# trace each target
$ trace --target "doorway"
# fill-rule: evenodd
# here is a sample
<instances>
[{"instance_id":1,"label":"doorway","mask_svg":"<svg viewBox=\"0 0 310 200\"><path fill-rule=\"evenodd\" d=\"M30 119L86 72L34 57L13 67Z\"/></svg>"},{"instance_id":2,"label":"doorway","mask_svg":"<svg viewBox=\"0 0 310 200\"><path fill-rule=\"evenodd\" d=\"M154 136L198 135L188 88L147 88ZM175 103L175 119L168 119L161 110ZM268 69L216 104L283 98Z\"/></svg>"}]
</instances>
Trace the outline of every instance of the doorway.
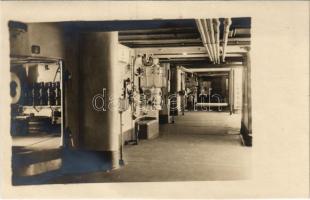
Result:
<instances>
[{"instance_id":1,"label":"doorway","mask_svg":"<svg viewBox=\"0 0 310 200\"><path fill-rule=\"evenodd\" d=\"M13 185L26 184L34 184L44 182L61 168L61 151L63 131L63 117L62 119L63 107L62 70L62 61L57 59L41 58L31 58L12 58L10 70L11 71L10 94L12 99L11 104L11 126L12 148L12 181Z\"/></svg>"}]
</instances>

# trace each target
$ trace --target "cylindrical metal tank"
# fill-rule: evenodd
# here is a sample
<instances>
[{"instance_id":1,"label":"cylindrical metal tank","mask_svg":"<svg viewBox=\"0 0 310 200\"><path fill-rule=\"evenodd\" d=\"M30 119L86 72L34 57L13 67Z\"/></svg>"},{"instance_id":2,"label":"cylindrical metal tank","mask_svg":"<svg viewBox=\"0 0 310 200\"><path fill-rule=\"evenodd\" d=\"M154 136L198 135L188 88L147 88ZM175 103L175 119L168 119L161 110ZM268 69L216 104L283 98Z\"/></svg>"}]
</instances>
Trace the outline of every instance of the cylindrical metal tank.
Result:
<instances>
[{"instance_id":1,"label":"cylindrical metal tank","mask_svg":"<svg viewBox=\"0 0 310 200\"><path fill-rule=\"evenodd\" d=\"M81 34L80 43L80 62L79 75L80 85L79 87L80 93L78 101L80 101L79 121L78 123L80 130L80 147L87 150L104 151L110 152L112 159L112 168L117 168L119 164L120 132L119 122L120 120L118 110L118 99L121 94L122 81L120 76L121 72L118 66L118 32L93 32Z\"/></svg>"}]
</instances>

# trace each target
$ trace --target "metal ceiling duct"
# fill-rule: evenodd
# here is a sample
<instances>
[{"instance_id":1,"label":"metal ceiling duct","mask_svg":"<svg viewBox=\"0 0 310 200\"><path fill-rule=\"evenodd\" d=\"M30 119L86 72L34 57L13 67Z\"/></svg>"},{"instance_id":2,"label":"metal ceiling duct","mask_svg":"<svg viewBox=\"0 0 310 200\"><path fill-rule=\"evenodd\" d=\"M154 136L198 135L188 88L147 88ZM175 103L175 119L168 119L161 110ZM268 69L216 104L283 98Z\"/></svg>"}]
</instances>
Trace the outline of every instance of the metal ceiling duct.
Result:
<instances>
[{"instance_id":1,"label":"metal ceiling duct","mask_svg":"<svg viewBox=\"0 0 310 200\"><path fill-rule=\"evenodd\" d=\"M195 20L195 21L198 28L199 32L200 33L203 44L207 51L210 61L214 62L212 61L214 60L213 58L213 54L212 56L211 50L208 44L207 39L207 35L206 37L205 32L203 28L202 22L198 19Z\"/></svg>"},{"instance_id":2,"label":"metal ceiling duct","mask_svg":"<svg viewBox=\"0 0 310 200\"><path fill-rule=\"evenodd\" d=\"M203 28L206 38L208 47L209 47L213 60L213 63L215 63L215 55L213 50L211 38L209 30L206 19L201 19L202 28Z\"/></svg>"},{"instance_id":3,"label":"metal ceiling duct","mask_svg":"<svg viewBox=\"0 0 310 200\"><path fill-rule=\"evenodd\" d=\"M251 33L250 32L250 28L234 28L234 29L230 31L229 36L232 37L250 37Z\"/></svg>"},{"instance_id":4,"label":"metal ceiling duct","mask_svg":"<svg viewBox=\"0 0 310 200\"><path fill-rule=\"evenodd\" d=\"M214 62L212 63L220 64L221 61L220 56L221 56L220 49L220 21L217 17L213 19L197 19L196 22L197 26L202 38L203 43L207 50L210 57L210 60ZM231 19L227 17L224 21L223 47L222 56L223 56L222 61L225 62L225 57L226 49L228 41L228 34L233 34L229 32L229 30L231 23ZM243 32L240 30L242 32L247 33L247 30L243 30Z\"/></svg>"},{"instance_id":5,"label":"metal ceiling duct","mask_svg":"<svg viewBox=\"0 0 310 200\"><path fill-rule=\"evenodd\" d=\"M209 29L209 34L211 38L210 37L211 41L211 44L213 52L215 59L214 59L216 64L217 62L218 64L218 59L216 53L215 39L213 26L212 19L207 19L207 25Z\"/></svg>"},{"instance_id":6,"label":"metal ceiling duct","mask_svg":"<svg viewBox=\"0 0 310 200\"><path fill-rule=\"evenodd\" d=\"M217 60L216 58L218 65L220 62L220 50L219 52L220 46L219 47L220 39L220 23L219 19L213 19L214 32L215 36L215 50L216 56Z\"/></svg>"},{"instance_id":7,"label":"metal ceiling duct","mask_svg":"<svg viewBox=\"0 0 310 200\"><path fill-rule=\"evenodd\" d=\"M222 61L225 62L225 57L227 44L228 40L228 36L231 23L232 23L230 18L225 18L224 23L224 27L223 42L223 48L222 57Z\"/></svg>"}]
</instances>

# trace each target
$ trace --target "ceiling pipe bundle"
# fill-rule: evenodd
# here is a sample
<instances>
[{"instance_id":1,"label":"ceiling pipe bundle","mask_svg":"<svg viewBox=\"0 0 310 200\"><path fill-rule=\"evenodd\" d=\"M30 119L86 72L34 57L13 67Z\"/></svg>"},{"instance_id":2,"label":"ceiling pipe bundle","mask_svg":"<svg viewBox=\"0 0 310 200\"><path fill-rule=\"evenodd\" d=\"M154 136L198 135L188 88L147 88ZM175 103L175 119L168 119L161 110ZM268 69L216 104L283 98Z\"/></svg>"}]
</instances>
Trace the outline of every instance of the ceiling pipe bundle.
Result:
<instances>
[{"instance_id":1,"label":"ceiling pipe bundle","mask_svg":"<svg viewBox=\"0 0 310 200\"><path fill-rule=\"evenodd\" d=\"M231 23L231 19L229 18L225 18L224 23L224 28L223 41L223 45L222 49L223 47L222 58L222 62L225 62L226 49L228 40L229 31Z\"/></svg>"},{"instance_id":2,"label":"ceiling pipe bundle","mask_svg":"<svg viewBox=\"0 0 310 200\"><path fill-rule=\"evenodd\" d=\"M209 48L213 59L213 63L215 63L215 55L213 50L211 38L208 26L207 20L205 19L201 19L202 28L205 34L207 42L207 44Z\"/></svg>"},{"instance_id":3,"label":"ceiling pipe bundle","mask_svg":"<svg viewBox=\"0 0 310 200\"><path fill-rule=\"evenodd\" d=\"M209 34L211 37L211 43L214 56L215 63L218 63L219 61L219 60L216 54L215 38L214 33L213 25L212 21L213 23L212 19L207 19L207 24L209 28Z\"/></svg>"},{"instance_id":4,"label":"ceiling pipe bundle","mask_svg":"<svg viewBox=\"0 0 310 200\"><path fill-rule=\"evenodd\" d=\"M219 19L196 19L196 24L200 33L203 43L209 55L210 59L213 63L219 64L220 62L220 27L220 23Z\"/></svg>"},{"instance_id":5,"label":"ceiling pipe bundle","mask_svg":"<svg viewBox=\"0 0 310 200\"><path fill-rule=\"evenodd\" d=\"M213 56L211 52L211 50L207 41L207 35L206 37L205 32L203 28L202 21L198 19L195 20L197 26L202 39L203 44L207 51L210 61L214 62L212 61L214 61Z\"/></svg>"},{"instance_id":6,"label":"ceiling pipe bundle","mask_svg":"<svg viewBox=\"0 0 310 200\"><path fill-rule=\"evenodd\" d=\"M216 58L218 65L220 62L220 23L219 19L213 19L214 32L215 38L215 46L216 56L217 60Z\"/></svg>"}]
</instances>

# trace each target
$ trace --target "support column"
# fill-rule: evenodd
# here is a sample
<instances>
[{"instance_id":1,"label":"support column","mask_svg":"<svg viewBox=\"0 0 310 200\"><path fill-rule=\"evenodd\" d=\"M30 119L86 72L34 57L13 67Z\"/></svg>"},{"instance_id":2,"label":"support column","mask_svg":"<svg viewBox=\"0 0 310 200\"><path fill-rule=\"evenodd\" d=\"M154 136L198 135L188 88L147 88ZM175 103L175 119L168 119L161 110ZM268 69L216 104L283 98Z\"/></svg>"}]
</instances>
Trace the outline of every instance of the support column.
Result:
<instances>
[{"instance_id":1,"label":"support column","mask_svg":"<svg viewBox=\"0 0 310 200\"><path fill-rule=\"evenodd\" d=\"M178 103L177 99L178 93L178 71L176 66L172 66L174 67L170 67L171 78L170 85L170 115L173 116L177 116L178 114ZM172 122L173 124L173 119Z\"/></svg>"},{"instance_id":2,"label":"support column","mask_svg":"<svg viewBox=\"0 0 310 200\"><path fill-rule=\"evenodd\" d=\"M164 63L160 65L164 68L166 76L165 75L166 81L166 87L162 88L163 103L162 110L159 111L159 123L163 124L170 123L171 123L170 110L170 101L169 97L170 89L170 64L168 63Z\"/></svg>"},{"instance_id":3,"label":"support column","mask_svg":"<svg viewBox=\"0 0 310 200\"><path fill-rule=\"evenodd\" d=\"M251 73L250 52L250 48L247 48L247 52L245 56L245 60L243 70L243 92L242 109L242 113L241 128L240 132L242 136L245 145L248 146L252 146L252 109L251 104L252 106L251 95Z\"/></svg>"},{"instance_id":4,"label":"support column","mask_svg":"<svg viewBox=\"0 0 310 200\"><path fill-rule=\"evenodd\" d=\"M248 50L246 58L248 68L247 75L248 73L247 78L248 85L247 83L248 91L248 96L247 94L248 102L248 126L249 134L252 140L252 106L251 89L251 65L250 54L249 50Z\"/></svg>"},{"instance_id":5,"label":"support column","mask_svg":"<svg viewBox=\"0 0 310 200\"><path fill-rule=\"evenodd\" d=\"M233 69L230 69L229 74L229 100L230 114L233 114L234 102L234 73Z\"/></svg>"},{"instance_id":6,"label":"support column","mask_svg":"<svg viewBox=\"0 0 310 200\"><path fill-rule=\"evenodd\" d=\"M76 88L80 90L80 97L78 101L80 102L79 123L81 148L93 151L101 151L111 156L112 168L119 168L120 132L120 117L118 111L118 98L120 97L122 84L119 67L118 66L118 32L95 32L93 33L86 33L81 35L80 44L80 67L79 72L80 88Z\"/></svg>"}]
</instances>

